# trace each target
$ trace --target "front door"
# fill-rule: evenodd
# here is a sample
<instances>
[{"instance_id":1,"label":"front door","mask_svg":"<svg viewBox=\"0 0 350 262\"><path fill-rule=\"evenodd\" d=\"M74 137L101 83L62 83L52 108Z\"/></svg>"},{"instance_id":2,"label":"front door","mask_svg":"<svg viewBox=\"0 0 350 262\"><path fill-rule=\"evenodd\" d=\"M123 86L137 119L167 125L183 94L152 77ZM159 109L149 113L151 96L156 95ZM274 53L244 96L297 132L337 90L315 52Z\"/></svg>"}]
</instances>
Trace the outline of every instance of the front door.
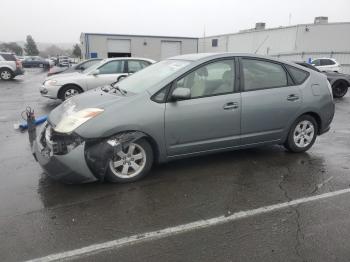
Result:
<instances>
[{"instance_id":1,"label":"front door","mask_svg":"<svg viewBox=\"0 0 350 262\"><path fill-rule=\"evenodd\" d=\"M202 66L178 80L174 84L174 88L190 88L191 98L184 100L171 102L167 102L165 112L165 135L168 155L172 156L202 152L215 150L223 148L230 148L239 145L240 128L241 100L240 93L235 93L236 76L234 59L222 60L207 64Z\"/></svg>"},{"instance_id":2,"label":"front door","mask_svg":"<svg viewBox=\"0 0 350 262\"><path fill-rule=\"evenodd\" d=\"M121 75L125 74L125 61L123 60L113 60L111 61L106 63L102 65L98 68L99 72L99 74L95 75L92 74L88 75L87 82L88 89L92 89L98 87L111 84L114 82L116 82Z\"/></svg>"}]
</instances>

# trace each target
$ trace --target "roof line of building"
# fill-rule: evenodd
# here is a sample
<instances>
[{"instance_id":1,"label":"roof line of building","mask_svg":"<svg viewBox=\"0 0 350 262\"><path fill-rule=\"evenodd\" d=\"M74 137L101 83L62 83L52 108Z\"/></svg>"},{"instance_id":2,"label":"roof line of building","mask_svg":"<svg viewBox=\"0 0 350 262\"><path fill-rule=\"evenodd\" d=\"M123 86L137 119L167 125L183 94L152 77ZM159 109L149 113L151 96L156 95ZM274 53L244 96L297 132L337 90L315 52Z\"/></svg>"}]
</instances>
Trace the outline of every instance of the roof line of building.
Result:
<instances>
[{"instance_id":1,"label":"roof line of building","mask_svg":"<svg viewBox=\"0 0 350 262\"><path fill-rule=\"evenodd\" d=\"M86 35L97 35L108 36L125 37L142 37L159 38L173 38L190 39L198 39L198 37L190 37L172 36L167 36L149 35L139 35L125 34L121 34L99 33L90 33L82 32L81 35L85 34Z\"/></svg>"},{"instance_id":2,"label":"roof line of building","mask_svg":"<svg viewBox=\"0 0 350 262\"><path fill-rule=\"evenodd\" d=\"M332 23L316 24L315 23L301 24L287 26L283 26L271 28L259 29L253 29L255 28L243 30L237 32L231 33L219 34L207 36L205 38L209 38L216 37L225 36L242 34L260 32L269 31L282 29L298 27L303 26L326 26L333 25L346 24L350 24L350 22L336 22ZM201 39L205 37L200 37L200 39Z\"/></svg>"},{"instance_id":3,"label":"roof line of building","mask_svg":"<svg viewBox=\"0 0 350 262\"><path fill-rule=\"evenodd\" d=\"M234 35L251 33L268 31L284 29L289 28L293 28L303 26L326 26L333 25L346 24L350 24L350 22L333 22L335 23L313 24L315 23L300 24L288 26L283 26L271 28L261 29L250 29L244 30L237 32L231 33L219 34L207 36L204 38L210 38L217 37ZM202 39L205 37L193 37L171 36L149 35L141 35L125 34L121 34L99 33L92 33L82 32L81 35L85 34L86 35L97 35L106 36L127 37L140 37L161 38L170 38L174 39L178 38L183 39Z\"/></svg>"}]
</instances>

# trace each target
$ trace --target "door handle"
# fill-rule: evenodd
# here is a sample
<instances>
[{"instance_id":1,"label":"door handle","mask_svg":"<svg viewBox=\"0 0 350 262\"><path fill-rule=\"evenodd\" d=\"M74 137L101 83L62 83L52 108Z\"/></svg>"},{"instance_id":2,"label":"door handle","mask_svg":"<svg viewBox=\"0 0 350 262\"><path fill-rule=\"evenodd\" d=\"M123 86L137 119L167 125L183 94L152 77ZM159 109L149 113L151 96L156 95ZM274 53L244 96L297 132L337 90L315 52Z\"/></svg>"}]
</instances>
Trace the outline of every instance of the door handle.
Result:
<instances>
[{"instance_id":1,"label":"door handle","mask_svg":"<svg viewBox=\"0 0 350 262\"><path fill-rule=\"evenodd\" d=\"M290 94L287 98L288 101L294 101L299 100L299 96L295 94Z\"/></svg>"},{"instance_id":2,"label":"door handle","mask_svg":"<svg viewBox=\"0 0 350 262\"><path fill-rule=\"evenodd\" d=\"M224 110L237 109L239 106L237 102L229 102L227 103L223 106L223 108Z\"/></svg>"}]
</instances>

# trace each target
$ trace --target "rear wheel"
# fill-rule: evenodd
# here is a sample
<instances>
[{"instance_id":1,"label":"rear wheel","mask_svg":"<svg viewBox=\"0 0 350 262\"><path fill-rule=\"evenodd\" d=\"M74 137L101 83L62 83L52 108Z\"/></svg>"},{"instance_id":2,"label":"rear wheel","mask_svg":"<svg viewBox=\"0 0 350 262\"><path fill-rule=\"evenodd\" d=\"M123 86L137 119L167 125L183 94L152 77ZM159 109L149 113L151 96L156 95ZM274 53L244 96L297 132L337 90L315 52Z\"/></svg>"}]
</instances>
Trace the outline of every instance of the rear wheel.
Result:
<instances>
[{"instance_id":1,"label":"rear wheel","mask_svg":"<svg viewBox=\"0 0 350 262\"><path fill-rule=\"evenodd\" d=\"M6 80L10 80L14 77L12 71L8 69L4 68L6 69L1 69L0 72L0 78L3 80L8 81Z\"/></svg>"},{"instance_id":2,"label":"rear wheel","mask_svg":"<svg viewBox=\"0 0 350 262\"><path fill-rule=\"evenodd\" d=\"M58 98L64 101L74 96L80 94L78 93L82 93L82 91L79 87L72 85L67 85L62 88L59 93Z\"/></svg>"},{"instance_id":3,"label":"rear wheel","mask_svg":"<svg viewBox=\"0 0 350 262\"><path fill-rule=\"evenodd\" d=\"M140 139L140 140L130 143L128 147L116 153L111 160L108 165L107 175L106 177L108 181L113 182L119 182L121 183L132 182L140 179L148 173L152 166L153 162L153 151L151 146L146 139Z\"/></svg>"},{"instance_id":4,"label":"rear wheel","mask_svg":"<svg viewBox=\"0 0 350 262\"><path fill-rule=\"evenodd\" d=\"M338 98L344 97L348 90L348 84L344 81L338 81L334 83L332 87L333 97Z\"/></svg>"},{"instance_id":5,"label":"rear wheel","mask_svg":"<svg viewBox=\"0 0 350 262\"><path fill-rule=\"evenodd\" d=\"M303 115L296 120L292 126L289 132L287 140L285 143L285 147L290 151L295 153L304 152L311 148L315 141L316 140L318 127L317 123L313 117L309 115Z\"/></svg>"}]
</instances>

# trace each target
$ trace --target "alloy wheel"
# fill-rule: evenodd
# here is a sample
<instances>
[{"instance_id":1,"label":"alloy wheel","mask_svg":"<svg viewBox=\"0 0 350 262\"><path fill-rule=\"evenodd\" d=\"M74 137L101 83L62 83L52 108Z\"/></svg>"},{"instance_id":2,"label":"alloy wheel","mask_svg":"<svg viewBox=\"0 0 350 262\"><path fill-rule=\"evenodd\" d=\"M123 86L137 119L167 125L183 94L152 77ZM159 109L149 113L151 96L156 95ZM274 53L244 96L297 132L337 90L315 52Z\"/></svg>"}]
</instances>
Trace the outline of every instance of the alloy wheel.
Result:
<instances>
[{"instance_id":1,"label":"alloy wheel","mask_svg":"<svg viewBox=\"0 0 350 262\"><path fill-rule=\"evenodd\" d=\"M295 145L299 147L300 148L304 148L311 144L315 135L315 128L312 122L311 122L307 120L303 120L296 125L293 135L293 137Z\"/></svg>"},{"instance_id":2,"label":"alloy wheel","mask_svg":"<svg viewBox=\"0 0 350 262\"><path fill-rule=\"evenodd\" d=\"M110 168L114 175L120 178L131 178L136 176L141 173L145 166L146 162L146 153L144 149L140 145L132 143L126 148L116 153L113 160L109 162Z\"/></svg>"}]
</instances>

